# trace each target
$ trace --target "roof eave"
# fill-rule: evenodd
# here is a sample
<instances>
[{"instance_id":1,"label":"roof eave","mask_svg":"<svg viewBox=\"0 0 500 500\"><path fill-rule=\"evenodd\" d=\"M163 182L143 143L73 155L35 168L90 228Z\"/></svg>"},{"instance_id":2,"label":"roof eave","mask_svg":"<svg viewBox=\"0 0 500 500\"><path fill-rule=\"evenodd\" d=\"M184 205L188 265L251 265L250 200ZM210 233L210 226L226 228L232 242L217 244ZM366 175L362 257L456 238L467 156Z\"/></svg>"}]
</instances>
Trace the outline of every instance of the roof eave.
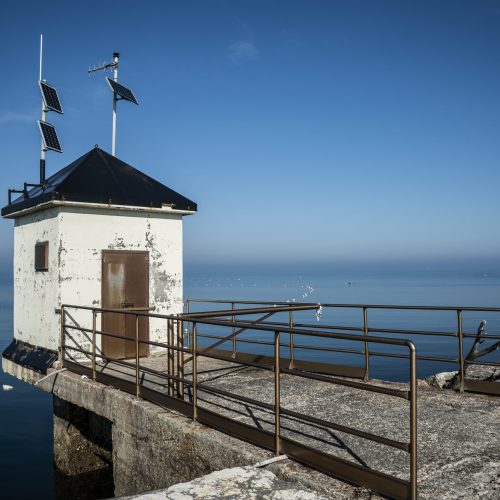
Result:
<instances>
[{"instance_id":1,"label":"roof eave","mask_svg":"<svg viewBox=\"0 0 500 500\"><path fill-rule=\"evenodd\" d=\"M124 205L68 201L60 200L51 200L44 203L39 204L6 214L1 216L4 218L10 218L14 219L23 216L39 211L55 207L62 207L91 208L105 210L116 210L152 213L168 215L192 215L198 212L195 210L186 210L176 209L170 206L160 207L145 207Z\"/></svg>"}]
</instances>

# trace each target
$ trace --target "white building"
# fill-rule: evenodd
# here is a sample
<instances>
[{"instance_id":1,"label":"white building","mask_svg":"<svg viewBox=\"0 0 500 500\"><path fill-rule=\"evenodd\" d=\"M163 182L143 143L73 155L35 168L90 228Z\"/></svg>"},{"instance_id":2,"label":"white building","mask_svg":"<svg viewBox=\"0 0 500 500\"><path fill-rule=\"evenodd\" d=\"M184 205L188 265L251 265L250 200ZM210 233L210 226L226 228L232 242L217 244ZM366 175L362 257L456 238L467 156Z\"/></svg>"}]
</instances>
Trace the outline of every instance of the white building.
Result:
<instances>
[{"instance_id":1,"label":"white building","mask_svg":"<svg viewBox=\"0 0 500 500\"><path fill-rule=\"evenodd\" d=\"M37 368L37 357L54 359L60 343L60 305L65 304L110 308L155 308L155 314L176 314L183 311L182 283L183 277L182 216L196 213L196 204L127 164L96 147L48 179L42 187L35 187L2 209L2 216L14 219L14 340L3 355L11 359L31 358L33 367ZM120 314L102 313L97 316L97 328L135 338L135 322ZM133 342L107 337L100 345L105 355L121 358L132 356L135 349ZM166 325L164 321L140 319L141 338L166 341ZM67 308L65 321L88 328L92 320L92 312ZM90 350L90 336L68 328L66 345L78 345L85 350ZM80 357L77 350L74 357Z\"/></svg>"}]
</instances>

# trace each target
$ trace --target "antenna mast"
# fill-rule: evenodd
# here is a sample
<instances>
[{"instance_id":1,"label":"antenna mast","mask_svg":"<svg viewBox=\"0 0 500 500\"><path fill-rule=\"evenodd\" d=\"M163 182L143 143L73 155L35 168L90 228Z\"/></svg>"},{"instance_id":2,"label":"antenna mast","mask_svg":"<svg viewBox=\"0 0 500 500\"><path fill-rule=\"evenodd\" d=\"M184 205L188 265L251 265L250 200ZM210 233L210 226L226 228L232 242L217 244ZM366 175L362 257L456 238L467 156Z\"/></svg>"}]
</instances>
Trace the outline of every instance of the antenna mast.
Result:
<instances>
[{"instance_id":1,"label":"antenna mast","mask_svg":"<svg viewBox=\"0 0 500 500\"><path fill-rule=\"evenodd\" d=\"M41 93L42 98L41 109L41 120L37 120L41 136L40 171L39 184L27 183L25 181L23 190L9 189L8 194L9 206L12 202L11 197L12 193L22 193L24 198L29 198L28 187L35 187L45 189L46 183L46 175L45 164L46 152L50 150L62 153L62 149L55 127L45 121L47 112L52 111L63 115L63 111L57 91L54 87L48 84L42 77L43 45L43 34L40 34L40 41L39 66L39 79L38 83Z\"/></svg>"},{"instance_id":2,"label":"antenna mast","mask_svg":"<svg viewBox=\"0 0 500 500\"><path fill-rule=\"evenodd\" d=\"M46 174L45 169L45 161L46 153L45 144L42 136L41 143L40 168L40 183L42 186L45 182L45 178ZM39 82L42 82L42 71L43 49L43 33L40 36L40 52L39 75ZM44 100L42 95L42 103L41 107L42 111L41 116L41 121L44 122L46 121L46 110Z\"/></svg>"},{"instance_id":3,"label":"antenna mast","mask_svg":"<svg viewBox=\"0 0 500 500\"><path fill-rule=\"evenodd\" d=\"M117 104L118 100L127 100L137 105L138 103L131 90L118 83L118 66L120 54L117 52L113 52L113 61L108 63L104 63L99 66L95 66L88 69L89 75L101 70L105 72L109 69L112 69L113 73L113 79L107 78L109 84L113 93L113 106L112 129L112 155L116 157L116 138L117 116Z\"/></svg>"},{"instance_id":4,"label":"antenna mast","mask_svg":"<svg viewBox=\"0 0 500 500\"><path fill-rule=\"evenodd\" d=\"M42 65L43 47L43 34L41 34L40 37L40 54L39 73L39 81L43 80L42 79Z\"/></svg>"},{"instance_id":5,"label":"antenna mast","mask_svg":"<svg viewBox=\"0 0 500 500\"><path fill-rule=\"evenodd\" d=\"M40 41L39 85L42 97L41 110L41 118L38 122L42 138L41 143L40 166L40 185L43 186L46 182L45 158L47 150L51 150L61 153L62 149L54 126L46 122L46 116L47 112L52 111L63 115L63 110L58 95L57 90L46 82L42 77L43 45L43 34L40 34Z\"/></svg>"},{"instance_id":6,"label":"antenna mast","mask_svg":"<svg viewBox=\"0 0 500 500\"><path fill-rule=\"evenodd\" d=\"M102 71L106 72L108 69L112 69L113 73L113 81L118 82L118 69L119 53L114 51L113 56L113 61L108 63L104 63L99 66L94 66L93 68L89 68L88 71L89 75L98 71ZM112 155L116 157L116 135L117 113L117 96L116 92L113 92L113 106L112 129Z\"/></svg>"},{"instance_id":7,"label":"antenna mast","mask_svg":"<svg viewBox=\"0 0 500 500\"><path fill-rule=\"evenodd\" d=\"M116 156L116 109L117 97L116 92L113 92L113 137L112 142L111 149L113 156ZM118 59L120 56L119 52L115 52L113 55L113 80L118 83Z\"/></svg>"},{"instance_id":8,"label":"antenna mast","mask_svg":"<svg viewBox=\"0 0 500 500\"><path fill-rule=\"evenodd\" d=\"M117 110L117 96L116 92L113 92L113 113L112 136L112 155L116 157L116 132ZM118 83L118 67L119 53L115 52L113 55L113 80Z\"/></svg>"}]
</instances>

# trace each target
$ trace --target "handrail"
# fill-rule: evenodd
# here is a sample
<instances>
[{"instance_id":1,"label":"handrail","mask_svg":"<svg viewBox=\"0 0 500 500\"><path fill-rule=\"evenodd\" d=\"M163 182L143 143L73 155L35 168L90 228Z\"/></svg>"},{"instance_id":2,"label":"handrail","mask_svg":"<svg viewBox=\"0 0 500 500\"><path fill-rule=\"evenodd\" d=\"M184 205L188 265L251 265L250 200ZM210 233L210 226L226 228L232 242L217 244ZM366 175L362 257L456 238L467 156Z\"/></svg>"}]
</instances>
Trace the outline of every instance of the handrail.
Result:
<instances>
[{"instance_id":1,"label":"handrail","mask_svg":"<svg viewBox=\"0 0 500 500\"><path fill-rule=\"evenodd\" d=\"M422 310L454 311L458 309L465 311L492 312L500 312L500 307L468 306L442 306L420 305L398 305L376 304L362 304L340 303L325 303L321 302L321 307L348 308L352 308L361 309L365 307L369 309ZM255 305L289 305L295 307L299 305L307 305L318 306L318 303L310 302L301 302L273 301L243 301L220 299L187 299L191 303L229 303Z\"/></svg>"},{"instance_id":2,"label":"handrail","mask_svg":"<svg viewBox=\"0 0 500 500\"><path fill-rule=\"evenodd\" d=\"M298 307L305 306L318 307L319 304L304 302L262 301L248 300L230 301L223 299L197 299L186 300L186 309L192 311L190 304L198 303L211 304L224 304L231 303L233 309L235 305L274 306L272 307L291 306L290 313L289 326L315 330L338 330L352 332L358 332L366 337L376 334L388 335L429 336L456 339L457 345L458 357L434 356L417 356L418 360L449 363L457 365L458 379L458 389L462 392L467 390L500 396L500 384L489 381L483 381L466 378L466 370L468 366L477 365L500 367L500 362L492 361L482 361L466 358L464 344L467 339L477 339L478 333L464 331L463 314L467 312L489 312L496 313L500 312L500 307L467 306L395 305L375 304L321 303L322 308L353 309L359 310L362 314L361 326L343 325L327 325L293 322L292 315ZM456 312L456 324L452 331L441 331L401 328L386 328L370 326L368 322L368 314L369 310L382 310ZM408 358L403 354L370 352L366 343L362 353L352 354L362 354L364 358L364 379L368 381L370 370L370 359L374 356L385 356L395 358ZM298 348L294 344L293 333L290 337L290 365L293 366L294 350ZM268 320L267 325L281 328L288 323ZM489 334L482 339L494 341L500 340L500 335L493 335ZM241 342L260 344L259 340L237 339ZM236 344L236 336L232 342ZM493 351L487 351L484 355Z\"/></svg>"},{"instance_id":3,"label":"handrail","mask_svg":"<svg viewBox=\"0 0 500 500\"><path fill-rule=\"evenodd\" d=\"M292 321L287 325L273 325L262 322L254 323L237 319L245 315L315 309L318 305L308 305L261 308L225 311L223 315L231 318L221 318L221 311L214 311L196 316L192 313L183 315L168 315L149 312L71 305L63 304L61 308L61 363L71 371L92 375L92 380L113 385L137 396L177 410L201 422L279 453L285 453L297 460L346 480L365 486L385 495L397 498L417 498L417 419L416 349L411 340L318 330L297 327ZM410 440L406 443L283 408L281 404L281 379L283 375L294 376L409 400ZM292 345L292 336L297 335L335 340L347 340L364 344L400 346L408 350L409 370L409 389L405 390L334 376L327 376L302 370L293 366L283 367L280 349L285 344L279 340L282 335L288 335ZM272 433L251 426L229 417L220 415L199 404L199 391L218 392L236 400L249 402L251 398L213 387L199 380L198 360L199 356L225 360L274 372L274 405L252 400L253 404L272 411L274 415L274 429ZM404 480L360 466L300 443L282 435L282 419L287 416L373 441L407 452L410 456L410 481ZM224 338L229 340L237 335L239 330L255 330L271 335L269 344L274 345L273 365L240 359L229 359L209 349L199 349L198 344L198 325L208 325L231 328L232 334ZM102 352L97 352L97 338L107 336L135 343L135 355L133 362L116 360ZM97 327L97 315L108 313L135 316L135 334L132 338L118 333L101 331ZM139 346L144 344L167 350L167 372L163 373L140 366ZM167 323L168 342L139 339L139 321L141 317L166 319ZM92 344L90 350L66 344L66 330L78 330L86 334L92 333ZM96 358L104 359L109 363L117 363L132 370L134 381L120 377L96 366ZM91 312L92 328L67 323L66 310L71 308ZM152 382L158 389L147 386L140 376L141 371L166 380L167 393L161 391L162 383ZM184 347L181 328L184 323L192 326L192 340L191 349ZM80 363L73 357L67 360L66 355L70 350L89 357L92 367ZM192 353L192 367L191 378L184 375L184 353ZM184 384L191 388L191 402L185 400ZM177 338L174 334L174 324L177 324Z\"/></svg>"},{"instance_id":4,"label":"handrail","mask_svg":"<svg viewBox=\"0 0 500 500\"><path fill-rule=\"evenodd\" d=\"M241 315L256 314L271 312L275 313L282 312L287 312L291 310L298 311L311 310L318 309L319 305L315 304L312 305L307 304L303 305L288 305L283 307L273 306L274 307L244 309L212 311L193 313L186 313L181 316L192 319L216 317Z\"/></svg>"},{"instance_id":5,"label":"handrail","mask_svg":"<svg viewBox=\"0 0 500 500\"><path fill-rule=\"evenodd\" d=\"M203 348L204 352L215 348L229 340L237 338L236 336L248 330L250 326L255 324L268 318L275 314L277 312L272 312L268 313L253 321L249 322L249 327L245 328L241 328L237 330L234 330L234 326L232 333L225 337L220 338L219 340L208 346ZM185 364L191 361L192 357L184 361ZM184 319L187 316L183 315Z\"/></svg>"},{"instance_id":6,"label":"handrail","mask_svg":"<svg viewBox=\"0 0 500 500\"><path fill-rule=\"evenodd\" d=\"M279 331L285 333L299 333L303 335L359 341L365 341L364 337L334 332L323 333L312 330L296 329L291 329L287 327L280 327ZM69 308L84 309L99 312L110 312L138 316L176 320L183 316L152 314L122 310L84 306L66 305L61 306L65 309ZM195 319L185 318L185 321L189 321L193 323L214 325L219 326L225 326L232 325L238 328L248 328L248 325L242 322L233 322L221 320L217 321L203 318ZM370 337L369 342L380 343L404 346L413 345L411 341L403 339L395 339L380 337ZM276 327L264 325L256 325L251 328L257 330L271 332L277 331Z\"/></svg>"}]
</instances>

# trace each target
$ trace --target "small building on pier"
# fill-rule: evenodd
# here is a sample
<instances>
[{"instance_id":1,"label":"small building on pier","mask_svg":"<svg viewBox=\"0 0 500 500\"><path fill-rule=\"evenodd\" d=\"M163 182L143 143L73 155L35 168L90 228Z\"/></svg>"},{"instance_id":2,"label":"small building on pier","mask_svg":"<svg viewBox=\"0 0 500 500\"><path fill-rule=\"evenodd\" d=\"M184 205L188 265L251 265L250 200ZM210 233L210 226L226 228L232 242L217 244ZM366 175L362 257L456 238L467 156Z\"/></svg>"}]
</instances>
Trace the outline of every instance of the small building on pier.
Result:
<instances>
[{"instance_id":1,"label":"small building on pier","mask_svg":"<svg viewBox=\"0 0 500 500\"><path fill-rule=\"evenodd\" d=\"M44 184L26 191L2 209L1 217L14 219L14 340L3 355L42 370L55 356L60 343L60 305L75 304L99 308L139 310L153 308L158 314L176 314L182 312L183 251L182 228L183 216L197 213L197 204L96 146L91 150L46 180ZM121 314L97 314L97 328L135 339L135 318ZM104 355L116 358L131 357L135 352L134 342L106 336L100 347ZM155 324L154 318L139 318L140 338L157 340L166 338L165 325ZM79 358L78 346L87 352L91 345L91 332L66 332L74 341L74 356ZM66 319L78 326L81 312L68 310Z\"/></svg>"}]
</instances>

